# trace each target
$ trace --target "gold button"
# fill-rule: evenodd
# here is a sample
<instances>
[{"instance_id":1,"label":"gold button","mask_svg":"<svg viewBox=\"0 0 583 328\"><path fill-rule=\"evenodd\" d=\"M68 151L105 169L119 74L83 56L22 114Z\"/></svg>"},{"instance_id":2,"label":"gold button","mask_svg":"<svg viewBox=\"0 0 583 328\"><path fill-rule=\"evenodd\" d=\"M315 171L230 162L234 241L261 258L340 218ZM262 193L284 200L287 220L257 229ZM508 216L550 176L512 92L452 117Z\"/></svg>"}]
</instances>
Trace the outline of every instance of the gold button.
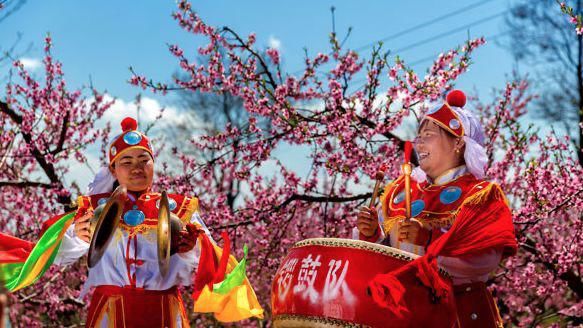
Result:
<instances>
[{"instance_id":1,"label":"gold button","mask_svg":"<svg viewBox=\"0 0 583 328\"><path fill-rule=\"evenodd\" d=\"M471 287L467 287L466 290L466 292L470 292L471 291Z\"/></svg>"}]
</instances>

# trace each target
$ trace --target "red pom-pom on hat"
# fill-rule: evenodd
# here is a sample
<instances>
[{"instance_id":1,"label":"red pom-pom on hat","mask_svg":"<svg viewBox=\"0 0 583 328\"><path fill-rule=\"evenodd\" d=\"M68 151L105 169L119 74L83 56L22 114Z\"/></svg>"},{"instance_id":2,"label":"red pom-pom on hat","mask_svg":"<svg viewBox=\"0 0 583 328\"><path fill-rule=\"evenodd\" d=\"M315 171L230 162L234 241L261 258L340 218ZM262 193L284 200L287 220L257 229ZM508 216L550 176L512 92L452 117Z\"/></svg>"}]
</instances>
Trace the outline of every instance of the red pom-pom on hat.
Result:
<instances>
[{"instance_id":1,"label":"red pom-pom on hat","mask_svg":"<svg viewBox=\"0 0 583 328\"><path fill-rule=\"evenodd\" d=\"M137 130L137 122L134 118L128 117L127 117L123 119L121 123L122 130L123 132Z\"/></svg>"},{"instance_id":2,"label":"red pom-pom on hat","mask_svg":"<svg viewBox=\"0 0 583 328\"><path fill-rule=\"evenodd\" d=\"M450 106L459 107L463 107L466 103L466 97L464 93L460 90L452 90L452 91L448 93L446 97L446 101Z\"/></svg>"}]
</instances>

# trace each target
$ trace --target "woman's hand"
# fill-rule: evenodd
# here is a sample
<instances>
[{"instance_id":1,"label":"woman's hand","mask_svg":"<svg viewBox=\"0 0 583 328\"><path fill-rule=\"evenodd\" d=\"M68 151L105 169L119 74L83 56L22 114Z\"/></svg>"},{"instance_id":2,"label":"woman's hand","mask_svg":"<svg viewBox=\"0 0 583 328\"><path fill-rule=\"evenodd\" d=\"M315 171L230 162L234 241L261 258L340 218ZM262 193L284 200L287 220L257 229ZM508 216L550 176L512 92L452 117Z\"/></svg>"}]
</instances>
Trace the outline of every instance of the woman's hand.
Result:
<instances>
[{"instance_id":1,"label":"woman's hand","mask_svg":"<svg viewBox=\"0 0 583 328\"><path fill-rule=\"evenodd\" d=\"M407 221L401 221L399 224L399 242L406 242L417 245L424 246L426 245L429 239L430 235L429 230L423 228L421 222L416 219L412 218Z\"/></svg>"},{"instance_id":2,"label":"woman's hand","mask_svg":"<svg viewBox=\"0 0 583 328\"><path fill-rule=\"evenodd\" d=\"M195 224L186 224L185 228L180 233L178 245L178 253L184 253L188 252L194 248L199 233L205 233L200 230L196 228Z\"/></svg>"},{"instance_id":3,"label":"woman's hand","mask_svg":"<svg viewBox=\"0 0 583 328\"><path fill-rule=\"evenodd\" d=\"M377 232L378 226L378 217L377 210L374 208L362 207L358 213L357 222L357 228L361 234L367 237L372 237Z\"/></svg>"},{"instance_id":4,"label":"woman's hand","mask_svg":"<svg viewBox=\"0 0 583 328\"><path fill-rule=\"evenodd\" d=\"M88 243L89 243L91 238L90 225L90 220L93 216L93 211L91 210L74 222L74 229L75 235L84 241Z\"/></svg>"}]
</instances>

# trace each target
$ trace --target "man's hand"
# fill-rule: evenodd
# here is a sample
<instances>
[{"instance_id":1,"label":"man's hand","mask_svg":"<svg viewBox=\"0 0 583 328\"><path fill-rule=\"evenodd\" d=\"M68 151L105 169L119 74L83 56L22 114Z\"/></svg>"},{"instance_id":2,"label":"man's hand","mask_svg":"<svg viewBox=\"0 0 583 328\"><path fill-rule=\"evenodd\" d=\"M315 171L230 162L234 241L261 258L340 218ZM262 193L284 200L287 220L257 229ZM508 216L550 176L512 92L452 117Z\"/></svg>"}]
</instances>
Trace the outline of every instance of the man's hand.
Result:
<instances>
[{"instance_id":1,"label":"man's hand","mask_svg":"<svg viewBox=\"0 0 583 328\"><path fill-rule=\"evenodd\" d=\"M89 243L91 238L90 225L90 220L93 216L93 211L91 210L74 222L74 229L75 235L84 241L88 243Z\"/></svg>"},{"instance_id":2,"label":"man's hand","mask_svg":"<svg viewBox=\"0 0 583 328\"><path fill-rule=\"evenodd\" d=\"M178 253L184 253L188 252L194 248L199 233L205 233L201 230L197 229L194 224L186 224L185 228L180 233L178 244Z\"/></svg>"},{"instance_id":3,"label":"man's hand","mask_svg":"<svg viewBox=\"0 0 583 328\"><path fill-rule=\"evenodd\" d=\"M424 246L426 245L429 238L429 232L427 229L423 228L421 223L416 219L412 218L408 221L401 221L399 224L399 241L403 243L403 241L417 245Z\"/></svg>"},{"instance_id":4,"label":"man's hand","mask_svg":"<svg viewBox=\"0 0 583 328\"><path fill-rule=\"evenodd\" d=\"M378 227L378 217L377 210L374 208L362 207L358 213L357 222L357 228L361 234L366 237L370 237L374 235L377 231Z\"/></svg>"}]
</instances>

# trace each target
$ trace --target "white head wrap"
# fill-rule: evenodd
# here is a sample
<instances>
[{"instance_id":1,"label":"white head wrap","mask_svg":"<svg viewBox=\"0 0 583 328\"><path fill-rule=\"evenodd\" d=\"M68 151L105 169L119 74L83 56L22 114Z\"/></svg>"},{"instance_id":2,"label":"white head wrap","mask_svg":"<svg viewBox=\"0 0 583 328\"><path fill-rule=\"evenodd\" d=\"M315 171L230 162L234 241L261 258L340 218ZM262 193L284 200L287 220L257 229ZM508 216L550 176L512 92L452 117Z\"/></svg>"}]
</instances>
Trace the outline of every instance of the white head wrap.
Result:
<instances>
[{"instance_id":1,"label":"white head wrap","mask_svg":"<svg viewBox=\"0 0 583 328\"><path fill-rule=\"evenodd\" d=\"M464 133L463 139L465 143L464 159L468 171L477 178L481 179L485 177L485 171L488 160L487 154L484 147L485 135L480 122L471 112L460 107L450 106L460 120L463 127ZM419 167L415 167L412 172L412 177L418 182L424 182L427 178L426 173Z\"/></svg>"},{"instance_id":2,"label":"white head wrap","mask_svg":"<svg viewBox=\"0 0 583 328\"><path fill-rule=\"evenodd\" d=\"M88 186L87 193L89 195L93 195L103 193L108 193L113 191L113 185L116 180L112 174L107 166L102 166L99 170L92 181Z\"/></svg>"}]
</instances>

